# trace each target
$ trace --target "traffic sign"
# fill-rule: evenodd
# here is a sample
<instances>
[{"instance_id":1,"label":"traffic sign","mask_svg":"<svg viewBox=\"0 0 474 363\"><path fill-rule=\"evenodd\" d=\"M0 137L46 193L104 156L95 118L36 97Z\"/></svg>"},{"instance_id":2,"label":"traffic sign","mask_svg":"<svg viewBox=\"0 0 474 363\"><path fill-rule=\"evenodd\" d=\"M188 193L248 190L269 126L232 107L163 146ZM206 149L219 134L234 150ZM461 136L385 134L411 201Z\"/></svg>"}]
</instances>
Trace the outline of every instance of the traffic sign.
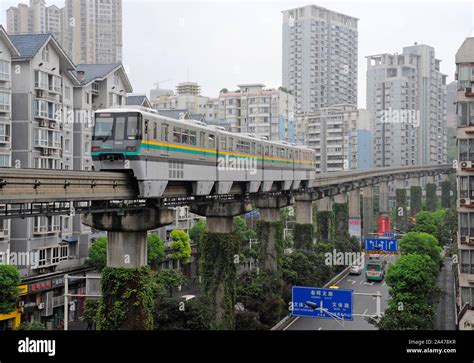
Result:
<instances>
[{"instance_id":1,"label":"traffic sign","mask_svg":"<svg viewBox=\"0 0 474 363\"><path fill-rule=\"evenodd\" d=\"M384 232L383 235L385 237L393 237L391 238L395 237L395 233L393 232Z\"/></svg>"},{"instance_id":2,"label":"traffic sign","mask_svg":"<svg viewBox=\"0 0 474 363\"><path fill-rule=\"evenodd\" d=\"M326 288L304 287L294 286L292 289L292 315L295 316L321 318L326 319L349 320L353 320L353 290L346 290Z\"/></svg>"},{"instance_id":3,"label":"traffic sign","mask_svg":"<svg viewBox=\"0 0 474 363\"><path fill-rule=\"evenodd\" d=\"M398 251L398 243L397 239L391 238L365 238L365 250L369 251L373 251L396 252Z\"/></svg>"}]
</instances>

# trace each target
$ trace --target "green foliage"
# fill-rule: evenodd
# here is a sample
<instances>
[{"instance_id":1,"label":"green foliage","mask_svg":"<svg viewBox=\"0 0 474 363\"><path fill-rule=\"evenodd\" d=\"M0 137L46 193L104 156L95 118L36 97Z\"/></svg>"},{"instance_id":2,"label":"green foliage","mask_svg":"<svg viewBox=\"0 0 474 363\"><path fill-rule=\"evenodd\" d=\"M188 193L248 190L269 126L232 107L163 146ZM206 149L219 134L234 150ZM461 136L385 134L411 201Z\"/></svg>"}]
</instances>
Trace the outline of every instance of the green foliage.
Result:
<instances>
[{"instance_id":1,"label":"green foliage","mask_svg":"<svg viewBox=\"0 0 474 363\"><path fill-rule=\"evenodd\" d=\"M451 189L451 185L449 181L444 181L442 182L441 183L441 207L444 208L450 208L451 206L451 198L450 193Z\"/></svg>"},{"instance_id":2,"label":"green foliage","mask_svg":"<svg viewBox=\"0 0 474 363\"><path fill-rule=\"evenodd\" d=\"M189 241L189 235L181 230L173 230L170 235L172 240L171 247L173 251L171 255L173 259L181 261L187 263L191 254L191 247Z\"/></svg>"},{"instance_id":3,"label":"green foliage","mask_svg":"<svg viewBox=\"0 0 474 363\"><path fill-rule=\"evenodd\" d=\"M398 230L403 231L407 231L407 192L404 188L402 189L396 189L396 197L395 220L395 225ZM401 209L399 212L399 207Z\"/></svg>"},{"instance_id":4,"label":"green foliage","mask_svg":"<svg viewBox=\"0 0 474 363\"><path fill-rule=\"evenodd\" d=\"M46 330L46 328L42 322L36 321L30 322L26 321L20 324L19 330L26 331L42 331Z\"/></svg>"},{"instance_id":5,"label":"green foliage","mask_svg":"<svg viewBox=\"0 0 474 363\"><path fill-rule=\"evenodd\" d=\"M189 234L190 240L196 243L198 243L201 239L206 230L206 221L202 219L199 219L189 230Z\"/></svg>"},{"instance_id":6,"label":"green foliage","mask_svg":"<svg viewBox=\"0 0 474 363\"><path fill-rule=\"evenodd\" d=\"M435 235L436 229L436 222L434 214L430 212L426 211L422 211L416 214L416 218L415 231L420 232L422 232Z\"/></svg>"},{"instance_id":7,"label":"green foliage","mask_svg":"<svg viewBox=\"0 0 474 363\"><path fill-rule=\"evenodd\" d=\"M16 310L19 300L20 296L18 287L17 287L20 283L20 274L18 270L15 266L9 265L0 265L0 314L7 314L12 312Z\"/></svg>"},{"instance_id":8,"label":"green foliage","mask_svg":"<svg viewBox=\"0 0 474 363\"><path fill-rule=\"evenodd\" d=\"M165 290L169 291L169 296L172 297L172 289L186 284L187 280L183 274L179 271L166 269L168 270L162 270L158 271L155 275L155 280L160 290Z\"/></svg>"},{"instance_id":9,"label":"green foliage","mask_svg":"<svg viewBox=\"0 0 474 363\"><path fill-rule=\"evenodd\" d=\"M149 267L133 268L117 268L105 267L102 272L102 289L103 295L100 302L97 314L97 330L149 330L153 328L153 317L154 297L156 289L156 285L151 278Z\"/></svg>"},{"instance_id":10,"label":"green foliage","mask_svg":"<svg viewBox=\"0 0 474 363\"><path fill-rule=\"evenodd\" d=\"M279 278L275 274L270 271L265 270L258 272L255 270L243 272L238 278L237 282L236 301L243 304L245 310L257 313L256 318L261 323L260 327L269 329L280 320L285 304L281 297L281 286Z\"/></svg>"},{"instance_id":11,"label":"green foliage","mask_svg":"<svg viewBox=\"0 0 474 363\"><path fill-rule=\"evenodd\" d=\"M97 316L97 312L99 307L100 301L95 299L90 299L85 301L84 312L84 318L86 322L91 323L96 323Z\"/></svg>"},{"instance_id":12,"label":"green foliage","mask_svg":"<svg viewBox=\"0 0 474 363\"><path fill-rule=\"evenodd\" d=\"M419 186L411 186L410 189L410 215L415 215L422 210L422 188Z\"/></svg>"},{"instance_id":13,"label":"green foliage","mask_svg":"<svg viewBox=\"0 0 474 363\"><path fill-rule=\"evenodd\" d=\"M446 241L442 240L439 241L444 244L444 242L452 241L456 241L457 232L458 226L458 216L456 208L451 208L447 210L446 211L445 216L444 223L447 239Z\"/></svg>"},{"instance_id":14,"label":"green foliage","mask_svg":"<svg viewBox=\"0 0 474 363\"><path fill-rule=\"evenodd\" d=\"M239 311L235 313L235 330L240 331L248 330L251 331L262 330L266 330L269 328L262 324L258 319L259 313L252 311L245 310L247 311Z\"/></svg>"},{"instance_id":15,"label":"green foliage","mask_svg":"<svg viewBox=\"0 0 474 363\"><path fill-rule=\"evenodd\" d=\"M437 273L439 264L441 260L440 252L442 250L436 238L432 235L427 233L421 232L408 232L399 242L399 248L402 255L414 254L425 255L429 256L436 265L436 270L434 271L435 275Z\"/></svg>"},{"instance_id":16,"label":"green foliage","mask_svg":"<svg viewBox=\"0 0 474 363\"><path fill-rule=\"evenodd\" d=\"M236 286L236 270L235 257L239 252L239 248L241 241L238 235L234 233L229 234L206 232L200 242L200 268L203 284L203 292L209 297L214 319L212 324L213 328L222 329L234 329L234 313Z\"/></svg>"},{"instance_id":17,"label":"green foliage","mask_svg":"<svg viewBox=\"0 0 474 363\"><path fill-rule=\"evenodd\" d=\"M300 224L296 223L294 226L293 231L294 247L297 249L307 250L311 250L313 246L314 234L314 226L311 224Z\"/></svg>"},{"instance_id":18,"label":"green foliage","mask_svg":"<svg viewBox=\"0 0 474 363\"><path fill-rule=\"evenodd\" d=\"M180 298L163 298L157 299L154 314L154 319L157 330L207 330L211 329L211 323L213 319L213 313L211 308L209 298L202 296L185 301Z\"/></svg>"},{"instance_id":19,"label":"green foliage","mask_svg":"<svg viewBox=\"0 0 474 363\"><path fill-rule=\"evenodd\" d=\"M331 239L334 235L335 213L331 211L316 211L316 236L318 241L327 240ZM347 230L347 223L346 228Z\"/></svg>"},{"instance_id":20,"label":"green foliage","mask_svg":"<svg viewBox=\"0 0 474 363\"><path fill-rule=\"evenodd\" d=\"M444 244L451 238L452 228L451 224L457 225L457 217L454 221L451 214L447 215L447 210L443 209L439 209L433 212L423 211L416 215L416 222L414 227L414 231L427 233L431 234L438 240L440 244Z\"/></svg>"},{"instance_id":21,"label":"green foliage","mask_svg":"<svg viewBox=\"0 0 474 363\"><path fill-rule=\"evenodd\" d=\"M100 272L106 265L107 261L107 237L99 237L94 240L91 245L89 251L88 258L85 263L89 266L97 268Z\"/></svg>"},{"instance_id":22,"label":"green foliage","mask_svg":"<svg viewBox=\"0 0 474 363\"><path fill-rule=\"evenodd\" d=\"M258 258L261 269L262 268L270 269L278 271L281 267L284 250L283 225L282 222L266 222L260 220L257 225L257 236L259 243L259 251Z\"/></svg>"},{"instance_id":23,"label":"green foliage","mask_svg":"<svg viewBox=\"0 0 474 363\"><path fill-rule=\"evenodd\" d=\"M427 183L426 186L426 209L429 211L435 211L437 208L438 202L438 198L436 194L437 189L437 185L433 183Z\"/></svg>"},{"instance_id":24,"label":"green foliage","mask_svg":"<svg viewBox=\"0 0 474 363\"><path fill-rule=\"evenodd\" d=\"M350 236L348 230L348 222L349 218L348 203L334 203L333 206L334 223L333 224L333 233L331 233L332 238L340 241L345 240L349 240Z\"/></svg>"},{"instance_id":25,"label":"green foliage","mask_svg":"<svg viewBox=\"0 0 474 363\"><path fill-rule=\"evenodd\" d=\"M242 241L247 241L250 239L254 239L256 238L256 234L254 230L248 228L245 217L240 216L236 217L235 217L233 221L233 225L234 233L236 233Z\"/></svg>"},{"instance_id":26,"label":"green foliage","mask_svg":"<svg viewBox=\"0 0 474 363\"><path fill-rule=\"evenodd\" d=\"M157 264L164 260L165 254L165 243L156 233L152 233L147 236L147 257L149 265L156 268Z\"/></svg>"}]
</instances>

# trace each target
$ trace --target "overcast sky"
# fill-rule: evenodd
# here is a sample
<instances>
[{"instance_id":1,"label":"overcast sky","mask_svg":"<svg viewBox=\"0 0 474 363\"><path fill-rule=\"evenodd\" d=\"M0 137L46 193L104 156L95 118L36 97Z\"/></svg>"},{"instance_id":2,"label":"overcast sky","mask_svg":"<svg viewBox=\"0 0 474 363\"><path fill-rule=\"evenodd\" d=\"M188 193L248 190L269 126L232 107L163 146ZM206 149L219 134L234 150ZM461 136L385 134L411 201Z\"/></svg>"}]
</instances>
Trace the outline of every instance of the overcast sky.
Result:
<instances>
[{"instance_id":1,"label":"overcast sky","mask_svg":"<svg viewBox=\"0 0 474 363\"><path fill-rule=\"evenodd\" d=\"M202 95L215 97L222 88L234 89L239 83L262 83L269 87L281 86L282 11L288 9L312 3L336 11L359 18L359 84L358 91L359 107L365 108L365 89L366 55L402 52L402 48L415 42L434 46L437 58L442 60L441 71L448 75L448 83L454 78L454 55L466 36L474 35L474 1L423 1L319 1L315 2L285 1L223 1L205 2L201 1L123 0L124 64L127 68L135 93L148 93L156 81L163 81L160 87L174 89L177 83L188 80L198 82L202 87ZM5 26L5 12L8 7L17 5L19 1L1 0L0 9L0 23ZM64 0L47 0L47 5L56 4L62 7Z\"/></svg>"}]
</instances>

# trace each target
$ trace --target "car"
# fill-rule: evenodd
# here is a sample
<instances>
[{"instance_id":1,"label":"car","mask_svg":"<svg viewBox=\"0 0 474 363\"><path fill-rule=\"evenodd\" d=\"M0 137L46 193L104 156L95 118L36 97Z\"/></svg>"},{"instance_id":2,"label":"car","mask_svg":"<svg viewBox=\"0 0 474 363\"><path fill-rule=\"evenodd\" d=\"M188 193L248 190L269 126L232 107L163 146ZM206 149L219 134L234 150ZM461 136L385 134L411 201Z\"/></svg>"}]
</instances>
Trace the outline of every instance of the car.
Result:
<instances>
[{"instance_id":1,"label":"car","mask_svg":"<svg viewBox=\"0 0 474 363\"><path fill-rule=\"evenodd\" d=\"M352 275L361 275L362 271L363 270L361 266L357 265L352 265L351 267L350 265L349 274Z\"/></svg>"}]
</instances>

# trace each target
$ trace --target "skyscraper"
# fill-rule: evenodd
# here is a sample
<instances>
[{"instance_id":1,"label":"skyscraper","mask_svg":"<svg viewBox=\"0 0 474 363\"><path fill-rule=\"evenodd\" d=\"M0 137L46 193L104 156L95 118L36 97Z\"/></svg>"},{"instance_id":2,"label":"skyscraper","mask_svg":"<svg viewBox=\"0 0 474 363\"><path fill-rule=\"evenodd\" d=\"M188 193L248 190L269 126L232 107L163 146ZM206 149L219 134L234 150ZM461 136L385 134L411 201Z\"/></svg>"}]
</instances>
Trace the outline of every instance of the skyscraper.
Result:
<instances>
[{"instance_id":1,"label":"skyscraper","mask_svg":"<svg viewBox=\"0 0 474 363\"><path fill-rule=\"evenodd\" d=\"M372 114L372 130L374 137L374 167L394 166L440 164L447 162L446 107L446 76L440 72L440 60L435 58L435 51L433 47L415 44L415 45L403 48L403 54L380 54L367 57L367 110Z\"/></svg>"},{"instance_id":2,"label":"skyscraper","mask_svg":"<svg viewBox=\"0 0 474 363\"><path fill-rule=\"evenodd\" d=\"M7 30L11 35L29 33L52 33L76 64L99 64L120 63L122 59L122 0L66 0L63 9L54 5L46 6L45 0L30 0L30 5L20 4L16 7L10 7L7 11Z\"/></svg>"},{"instance_id":3,"label":"skyscraper","mask_svg":"<svg viewBox=\"0 0 474 363\"><path fill-rule=\"evenodd\" d=\"M339 104L347 104L357 106L357 66L358 36L357 25L358 19L314 5L310 5L302 7L283 11L283 31L282 74L283 86L292 91L296 98L296 112L314 112L319 109Z\"/></svg>"}]
</instances>

